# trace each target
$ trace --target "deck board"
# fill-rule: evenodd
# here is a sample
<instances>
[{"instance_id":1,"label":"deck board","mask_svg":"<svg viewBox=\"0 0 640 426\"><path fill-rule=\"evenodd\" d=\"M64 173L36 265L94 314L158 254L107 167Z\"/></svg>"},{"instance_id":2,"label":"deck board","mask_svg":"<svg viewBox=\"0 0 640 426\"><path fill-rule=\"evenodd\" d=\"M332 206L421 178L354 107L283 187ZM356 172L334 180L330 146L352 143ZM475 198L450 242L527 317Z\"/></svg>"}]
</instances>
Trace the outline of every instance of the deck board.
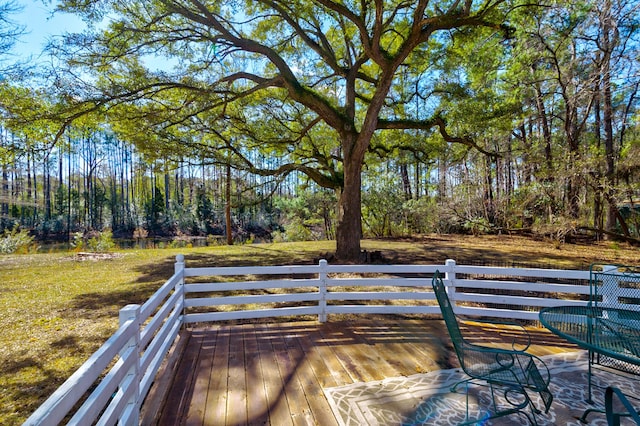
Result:
<instances>
[{"instance_id":1,"label":"deck board","mask_svg":"<svg viewBox=\"0 0 640 426\"><path fill-rule=\"evenodd\" d=\"M217 338L211 371L210 384L207 394L206 405L202 408L204 411L204 424L214 424L215 422L226 418L227 397L229 366L229 347L232 330L230 326L222 326L217 331ZM214 332L215 327L211 327L209 332ZM193 406L191 409L197 408Z\"/></svg>"},{"instance_id":2,"label":"deck board","mask_svg":"<svg viewBox=\"0 0 640 426\"><path fill-rule=\"evenodd\" d=\"M194 331L189 337L185 351L180 359L180 362L175 374L171 390L168 395L166 403L158 420L160 424L170 425L173 424L187 424L182 421L189 406L194 388L191 384L195 378L194 370L197 364L200 351L205 333L202 331Z\"/></svg>"},{"instance_id":3,"label":"deck board","mask_svg":"<svg viewBox=\"0 0 640 426\"><path fill-rule=\"evenodd\" d=\"M247 331L246 327L240 326L239 334L233 333L230 340L228 356L228 373L226 411L227 411L225 424L230 425L235 425L246 424L248 419L247 408L247 395L246 376L250 366L246 364L244 342L247 335Z\"/></svg>"},{"instance_id":4,"label":"deck board","mask_svg":"<svg viewBox=\"0 0 640 426\"><path fill-rule=\"evenodd\" d=\"M198 340L201 346L198 354L197 361L194 366L193 394L189 402L186 423L188 425L198 425L203 423L204 411L204 407L206 407L206 400L210 382L212 376L211 371L213 366L214 352L216 344L217 336L216 330L212 330L205 334L203 333L202 338Z\"/></svg>"},{"instance_id":5,"label":"deck board","mask_svg":"<svg viewBox=\"0 0 640 426\"><path fill-rule=\"evenodd\" d=\"M306 397L298 376L302 359L302 354L295 349L292 342L298 330L290 330L289 333L278 333L272 342L273 348L276 354L276 361L280 374L284 381L284 391L288 405L290 415L294 425L303 425L314 424L309 404Z\"/></svg>"},{"instance_id":6,"label":"deck board","mask_svg":"<svg viewBox=\"0 0 640 426\"><path fill-rule=\"evenodd\" d=\"M323 389L363 381L368 381L432 371L457 365L446 330L440 319L404 319L376 317L364 319L335 320L325 323L307 321L235 325L223 324L191 329L186 348L175 371L162 412L157 418L157 425L321 425L337 425L329 405L324 396ZM533 343L529 351L538 356L578 349L540 328L532 328L531 332ZM495 333L489 328L481 328L474 331L473 337L479 342L496 340Z\"/></svg>"},{"instance_id":7,"label":"deck board","mask_svg":"<svg viewBox=\"0 0 640 426\"><path fill-rule=\"evenodd\" d=\"M294 376L301 392L300 396L304 398L300 400L299 404L305 406L304 414L300 419L302 424L314 424L331 425L330 421L335 422L333 415L327 405L322 389L317 379L309 358L303 348L302 336L308 332L308 330L304 330L291 339L285 339L287 348L286 349L291 359L295 359L298 367L295 370Z\"/></svg>"},{"instance_id":8,"label":"deck board","mask_svg":"<svg viewBox=\"0 0 640 426\"><path fill-rule=\"evenodd\" d=\"M252 413L250 422L248 418L248 424L255 425L260 425L268 422L269 403L265 385L267 379L263 372L263 364L260 352L255 328L251 328L248 332L245 342L245 363L247 366L246 383L247 393L247 413Z\"/></svg>"}]
</instances>

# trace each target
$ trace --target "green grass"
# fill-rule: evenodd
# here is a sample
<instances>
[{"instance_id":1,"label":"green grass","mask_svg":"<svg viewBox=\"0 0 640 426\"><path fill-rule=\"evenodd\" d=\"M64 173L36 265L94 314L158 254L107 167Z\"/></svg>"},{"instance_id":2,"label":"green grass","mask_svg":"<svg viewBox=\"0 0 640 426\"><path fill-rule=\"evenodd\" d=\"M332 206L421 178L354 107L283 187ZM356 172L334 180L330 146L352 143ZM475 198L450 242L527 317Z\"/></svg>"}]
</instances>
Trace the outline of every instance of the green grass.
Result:
<instances>
[{"instance_id":1,"label":"green grass","mask_svg":"<svg viewBox=\"0 0 640 426\"><path fill-rule=\"evenodd\" d=\"M106 260L80 260L72 253L17 255L0 256L0 384L0 425L20 424L118 328L118 311L127 304L144 302L173 273L175 256L180 253L185 254L189 266L298 263L334 249L331 243L316 244L288 244L226 247L137 250L119 252L115 258Z\"/></svg>"},{"instance_id":2,"label":"green grass","mask_svg":"<svg viewBox=\"0 0 640 426\"><path fill-rule=\"evenodd\" d=\"M117 257L107 260L80 260L72 253L60 253L0 256L0 400L0 425L20 424L118 328L118 311L127 304L144 302L174 271L175 256L180 253L185 254L187 266L205 266L311 264L335 250L334 242L304 242L271 244L165 249L133 250L118 252ZM509 263L584 269L592 261L604 261L639 264L640 257L637 249L624 246L612 248L604 244L596 246L566 246L559 250L549 243L509 237L485 237L434 236L412 241L363 241L363 249L381 251L387 263L443 263L446 258L455 258L460 264L501 264Z\"/></svg>"}]
</instances>

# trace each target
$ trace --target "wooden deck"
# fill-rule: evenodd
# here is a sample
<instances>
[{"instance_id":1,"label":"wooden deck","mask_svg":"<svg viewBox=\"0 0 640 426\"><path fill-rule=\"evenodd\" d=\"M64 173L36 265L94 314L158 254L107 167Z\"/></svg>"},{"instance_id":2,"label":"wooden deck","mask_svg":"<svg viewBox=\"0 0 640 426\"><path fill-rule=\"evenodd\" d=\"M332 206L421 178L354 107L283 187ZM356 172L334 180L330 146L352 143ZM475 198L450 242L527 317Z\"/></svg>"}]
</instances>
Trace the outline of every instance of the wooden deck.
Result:
<instances>
[{"instance_id":1,"label":"wooden deck","mask_svg":"<svg viewBox=\"0 0 640 426\"><path fill-rule=\"evenodd\" d=\"M213 325L189 330L182 335L184 350L176 363L158 383L168 391L167 399L143 407L144 424L173 425L337 425L322 389L364 381L372 381L458 366L443 321L435 319L398 319L393 317L367 318L361 317L353 320L333 320L322 324L315 321L234 325ZM533 327L529 329L533 342L529 351L538 356L578 349L541 328ZM467 331L477 342L497 341L496 328L469 327Z\"/></svg>"}]
</instances>

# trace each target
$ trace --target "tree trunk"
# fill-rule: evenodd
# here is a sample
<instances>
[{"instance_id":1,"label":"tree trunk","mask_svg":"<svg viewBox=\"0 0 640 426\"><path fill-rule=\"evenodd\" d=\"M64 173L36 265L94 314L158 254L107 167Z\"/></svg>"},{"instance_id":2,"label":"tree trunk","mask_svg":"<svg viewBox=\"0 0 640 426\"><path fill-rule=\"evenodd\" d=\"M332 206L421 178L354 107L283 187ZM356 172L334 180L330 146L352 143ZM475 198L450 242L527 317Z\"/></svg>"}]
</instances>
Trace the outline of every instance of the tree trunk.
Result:
<instances>
[{"instance_id":1,"label":"tree trunk","mask_svg":"<svg viewBox=\"0 0 640 426\"><path fill-rule=\"evenodd\" d=\"M361 210L361 175L362 163L359 158L355 159L350 157L345 154L344 163L344 185L339 199L336 250L336 257L341 260L353 262L358 261L360 256L360 241L362 237Z\"/></svg>"},{"instance_id":2,"label":"tree trunk","mask_svg":"<svg viewBox=\"0 0 640 426\"><path fill-rule=\"evenodd\" d=\"M72 140L70 136L68 136L68 146L67 151L68 165L67 163L68 170L67 199L67 242L70 248L71 238L71 199L72 173L72 159L71 155L72 151Z\"/></svg>"},{"instance_id":3,"label":"tree trunk","mask_svg":"<svg viewBox=\"0 0 640 426\"><path fill-rule=\"evenodd\" d=\"M567 205L565 210L567 215L572 218L578 218L580 206L579 199L579 178L574 169L580 158L577 123L576 123L578 111L575 105L566 107L566 113L565 134L567 138L569 149L567 161L567 170L568 176L566 189Z\"/></svg>"},{"instance_id":4,"label":"tree trunk","mask_svg":"<svg viewBox=\"0 0 640 426\"><path fill-rule=\"evenodd\" d=\"M536 92L536 107L538 112L540 123L543 132L545 159L545 163L546 167L544 175L544 180L549 181L553 181L553 176L552 172L553 168L552 139L552 135L547 112L544 102L544 96L539 82L536 82L535 88ZM535 72L536 69L534 65L531 70Z\"/></svg>"},{"instance_id":5,"label":"tree trunk","mask_svg":"<svg viewBox=\"0 0 640 426\"><path fill-rule=\"evenodd\" d=\"M27 209L25 209L25 206L22 206L21 211L21 221L24 222L26 215L26 210L31 208L32 191L31 168L31 158L32 158L30 150L28 150L26 156L27 165L26 163L27 170L26 168L27 178L27 191L26 195L28 203L29 203Z\"/></svg>"},{"instance_id":6,"label":"tree trunk","mask_svg":"<svg viewBox=\"0 0 640 426\"><path fill-rule=\"evenodd\" d=\"M169 214L171 194L170 187L170 179L168 161L165 157L164 164L164 184L165 206L165 211Z\"/></svg>"},{"instance_id":7,"label":"tree trunk","mask_svg":"<svg viewBox=\"0 0 640 426\"><path fill-rule=\"evenodd\" d=\"M412 199L412 192L411 185L408 172L408 168L407 164L403 162L403 163L400 164L400 172L402 180L404 193L405 195L405 199L408 200Z\"/></svg>"},{"instance_id":8,"label":"tree trunk","mask_svg":"<svg viewBox=\"0 0 640 426\"><path fill-rule=\"evenodd\" d=\"M443 155L439 156L437 160L438 164L438 176L437 193L436 197L438 202L446 199L447 195L447 169L448 165L446 160Z\"/></svg>"},{"instance_id":9,"label":"tree trunk","mask_svg":"<svg viewBox=\"0 0 640 426\"><path fill-rule=\"evenodd\" d=\"M2 163L2 191L0 191L0 216L8 217L9 212L9 202L11 198L9 191L9 181L8 161ZM7 137L7 133L5 129L1 129L3 130L2 135L0 135L0 147L3 147L5 145L5 141Z\"/></svg>"},{"instance_id":10,"label":"tree trunk","mask_svg":"<svg viewBox=\"0 0 640 426\"><path fill-rule=\"evenodd\" d=\"M599 181L602 172L599 164L595 164L593 172L596 180L596 189L594 193L593 222L594 229L604 229L603 216L603 200L602 193L603 187ZM594 126L593 130L596 149L599 152L601 148L601 100L601 84L600 79L597 79L595 83L594 92ZM596 61L600 63L600 52L596 52ZM602 234L598 232L597 236L599 240Z\"/></svg>"},{"instance_id":11,"label":"tree trunk","mask_svg":"<svg viewBox=\"0 0 640 426\"><path fill-rule=\"evenodd\" d=\"M33 203L32 210L32 227L37 223L39 215L38 200L39 202L38 191L38 185L37 174L36 159L34 154L32 152L32 170L31 168L32 176Z\"/></svg>"},{"instance_id":12,"label":"tree trunk","mask_svg":"<svg viewBox=\"0 0 640 426\"><path fill-rule=\"evenodd\" d=\"M2 201L0 212L0 215L5 216L9 216L9 202L10 198L9 187L9 175L8 170L6 164L3 164L2 173L2 197L0 197Z\"/></svg>"},{"instance_id":13,"label":"tree trunk","mask_svg":"<svg viewBox=\"0 0 640 426\"><path fill-rule=\"evenodd\" d=\"M233 239L231 217L231 165L227 163L226 168L226 178L225 195L226 199L225 210L225 217L226 233L227 245L233 245Z\"/></svg>"},{"instance_id":14,"label":"tree trunk","mask_svg":"<svg viewBox=\"0 0 640 426\"><path fill-rule=\"evenodd\" d=\"M45 207L45 220L49 220L52 218L51 199L51 182L49 157L50 156L46 155L44 161L43 168L44 172L43 181L43 195Z\"/></svg>"},{"instance_id":15,"label":"tree trunk","mask_svg":"<svg viewBox=\"0 0 640 426\"><path fill-rule=\"evenodd\" d=\"M421 164L420 162L416 160L414 164L415 168L415 172L414 176L415 182L415 198L418 199L422 196L421 173ZM429 195L425 193L424 195Z\"/></svg>"},{"instance_id":16,"label":"tree trunk","mask_svg":"<svg viewBox=\"0 0 640 426\"><path fill-rule=\"evenodd\" d=\"M606 190L611 194L607 197L609 201L606 217L606 230L612 231L616 228L617 208L616 200L613 189L616 185L615 178L615 166L613 136L613 111L610 68L611 70L611 56L613 48L615 44L615 37L610 36L613 31L611 27L611 5L610 1L605 1L603 6L602 27L602 43L604 51L601 73L603 94L602 98L603 104L603 116L604 138L606 165L605 177L606 183Z\"/></svg>"},{"instance_id":17,"label":"tree trunk","mask_svg":"<svg viewBox=\"0 0 640 426\"><path fill-rule=\"evenodd\" d=\"M495 218L494 215L494 202L495 202L493 186L492 165L492 159L486 155L484 158L485 167L484 190L483 200L484 216L490 223L493 223Z\"/></svg>"}]
</instances>

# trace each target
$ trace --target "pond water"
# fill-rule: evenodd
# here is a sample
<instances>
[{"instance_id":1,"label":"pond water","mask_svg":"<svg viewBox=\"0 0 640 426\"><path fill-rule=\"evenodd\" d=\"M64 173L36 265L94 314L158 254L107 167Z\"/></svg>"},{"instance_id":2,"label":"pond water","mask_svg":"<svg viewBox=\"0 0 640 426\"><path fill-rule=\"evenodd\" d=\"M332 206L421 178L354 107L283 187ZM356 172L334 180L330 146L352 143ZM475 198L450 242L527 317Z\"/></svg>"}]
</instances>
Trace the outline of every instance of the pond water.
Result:
<instances>
[{"instance_id":1,"label":"pond water","mask_svg":"<svg viewBox=\"0 0 640 426\"><path fill-rule=\"evenodd\" d=\"M218 246L226 243L226 236L210 236L208 237L192 237L170 238L155 238L133 239L122 239L114 238L113 240L116 245L117 249L149 249L173 247L177 248L182 247L199 247ZM42 253L61 252L75 250L68 242L37 242L39 247L38 252Z\"/></svg>"}]
</instances>

